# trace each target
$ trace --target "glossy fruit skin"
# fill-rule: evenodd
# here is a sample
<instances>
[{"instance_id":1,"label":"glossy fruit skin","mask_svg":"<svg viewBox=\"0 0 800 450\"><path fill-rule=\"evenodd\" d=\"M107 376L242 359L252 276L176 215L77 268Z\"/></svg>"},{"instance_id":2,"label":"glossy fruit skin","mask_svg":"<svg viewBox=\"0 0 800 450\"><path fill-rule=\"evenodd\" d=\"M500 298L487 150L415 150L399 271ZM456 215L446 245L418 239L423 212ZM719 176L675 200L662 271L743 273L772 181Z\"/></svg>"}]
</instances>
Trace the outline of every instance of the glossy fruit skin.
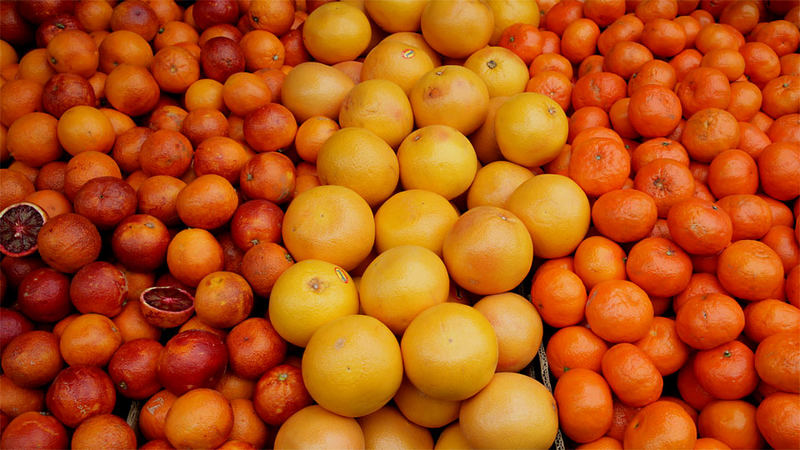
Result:
<instances>
[{"instance_id":1,"label":"glossy fruit skin","mask_svg":"<svg viewBox=\"0 0 800 450\"><path fill-rule=\"evenodd\" d=\"M50 323L55 322L67 316L72 309L69 294L70 281L67 276L51 268L40 268L31 272L24 277L18 288L17 304L21 312L34 321Z\"/></svg>"},{"instance_id":2,"label":"glossy fruit skin","mask_svg":"<svg viewBox=\"0 0 800 450\"><path fill-rule=\"evenodd\" d=\"M213 333L201 330L189 330L177 334L167 342L159 358L157 372L160 383L173 394L180 395L192 389L204 387L214 387L225 370L228 360L228 352L222 340Z\"/></svg>"},{"instance_id":3,"label":"glossy fruit skin","mask_svg":"<svg viewBox=\"0 0 800 450\"><path fill-rule=\"evenodd\" d=\"M313 400L303 384L301 369L289 364L281 364L267 371L258 381L253 401L258 416L268 424L274 426L279 426L293 414L308 405L312 404Z\"/></svg>"},{"instance_id":4,"label":"glossy fruit skin","mask_svg":"<svg viewBox=\"0 0 800 450\"><path fill-rule=\"evenodd\" d=\"M62 423L67 426L73 428L89 417L113 412L116 401L116 393L113 383L105 371L98 367L82 366L66 367L60 372L48 389L46 396L47 409Z\"/></svg>"}]
</instances>

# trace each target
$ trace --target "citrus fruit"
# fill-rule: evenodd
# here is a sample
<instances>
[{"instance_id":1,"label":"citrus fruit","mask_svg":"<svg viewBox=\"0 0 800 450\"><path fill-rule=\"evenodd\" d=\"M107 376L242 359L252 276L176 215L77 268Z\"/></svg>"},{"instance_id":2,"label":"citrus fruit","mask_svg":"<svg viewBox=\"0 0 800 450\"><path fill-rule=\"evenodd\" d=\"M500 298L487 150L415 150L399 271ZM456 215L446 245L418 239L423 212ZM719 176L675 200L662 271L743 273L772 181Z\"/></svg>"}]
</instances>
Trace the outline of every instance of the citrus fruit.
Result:
<instances>
[{"instance_id":1,"label":"citrus fruit","mask_svg":"<svg viewBox=\"0 0 800 450\"><path fill-rule=\"evenodd\" d=\"M303 380L311 397L326 409L347 417L360 417L373 413L382 407L394 396L402 381L403 361L397 340L388 328L375 318L362 315L349 315L334 320L318 328L310 338L303 354L302 363Z\"/></svg>"},{"instance_id":2,"label":"citrus fruit","mask_svg":"<svg viewBox=\"0 0 800 450\"><path fill-rule=\"evenodd\" d=\"M543 165L553 160L559 153L566 142L568 133L568 121L563 109L555 101L544 95L530 92L515 95L502 104L497 111L495 118L495 133L498 145L504 157L510 161L528 167Z\"/></svg>"},{"instance_id":3,"label":"citrus fruit","mask_svg":"<svg viewBox=\"0 0 800 450\"><path fill-rule=\"evenodd\" d=\"M500 441L505 448L549 448L555 439L558 428L558 416L556 403L551 393L540 383L534 379L518 373L504 373L495 374L488 385L476 395L463 403L459 415L459 422L461 431L469 444L474 448L496 448Z\"/></svg>"},{"instance_id":4,"label":"citrus fruit","mask_svg":"<svg viewBox=\"0 0 800 450\"><path fill-rule=\"evenodd\" d=\"M587 196L573 180L561 175L546 174L536 176L524 182L511 194L506 203L506 208L522 220L531 235L535 255L545 258L556 258L570 254L580 243L588 230L590 219L590 208Z\"/></svg>"},{"instance_id":5,"label":"citrus fruit","mask_svg":"<svg viewBox=\"0 0 800 450\"><path fill-rule=\"evenodd\" d=\"M362 276L359 284L360 304L364 313L378 319L397 335L402 335L409 323L421 312L429 307L446 301L449 293L449 281L448 272L442 260L431 251L423 247L412 245L405 245L392 248L378 255L367 267Z\"/></svg>"},{"instance_id":6,"label":"citrus fruit","mask_svg":"<svg viewBox=\"0 0 800 450\"><path fill-rule=\"evenodd\" d=\"M455 303L443 303L429 308L421 313L410 323L402 337L401 344L404 365L407 377L419 390L436 399L453 401L466 399L474 395L488 384L496 368L498 359L498 349L497 338L489 321L472 307Z\"/></svg>"},{"instance_id":7,"label":"citrus fruit","mask_svg":"<svg viewBox=\"0 0 800 450\"><path fill-rule=\"evenodd\" d=\"M279 276L271 291L268 312L270 321L281 336L289 342L303 348L318 328L336 318L357 313L359 308L358 291L348 273L340 267L325 261L309 259L293 264Z\"/></svg>"},{"instance_id":8,"label":"citrus fruit","mask_svg":"<svg viewBox=\"0 0 800 450\"><path fill-rule=\"evenodd\" d=\"M0 212L0 252L7 256L22 257L34 253L38 248L37 238L39 231L47 220L47 214L37 205L27 202L11 204Z\"/></svg>"}]
</instances>

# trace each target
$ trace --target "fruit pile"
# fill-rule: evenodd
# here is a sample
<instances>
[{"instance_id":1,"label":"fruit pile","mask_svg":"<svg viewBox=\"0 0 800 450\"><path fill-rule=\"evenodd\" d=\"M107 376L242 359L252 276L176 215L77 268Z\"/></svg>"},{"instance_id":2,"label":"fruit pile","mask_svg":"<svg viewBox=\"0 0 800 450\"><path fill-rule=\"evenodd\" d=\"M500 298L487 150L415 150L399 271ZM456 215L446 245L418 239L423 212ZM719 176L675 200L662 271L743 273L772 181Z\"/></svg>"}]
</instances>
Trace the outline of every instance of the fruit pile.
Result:
<instances>
[{"instance_id":1,"label":"fruit pile","mask_svg":"<svg viewBox=\"0 0 800 450\"><path fill-rule=\"evenodd\" d=\"M0 448L427 448L549 448L561 431L569 448L798 448L800 439L800 5L788 0L48 0L0 1L0 351ZM555 382L553 391L529 375L541 346Z\"/></svg>"}]
</instances>

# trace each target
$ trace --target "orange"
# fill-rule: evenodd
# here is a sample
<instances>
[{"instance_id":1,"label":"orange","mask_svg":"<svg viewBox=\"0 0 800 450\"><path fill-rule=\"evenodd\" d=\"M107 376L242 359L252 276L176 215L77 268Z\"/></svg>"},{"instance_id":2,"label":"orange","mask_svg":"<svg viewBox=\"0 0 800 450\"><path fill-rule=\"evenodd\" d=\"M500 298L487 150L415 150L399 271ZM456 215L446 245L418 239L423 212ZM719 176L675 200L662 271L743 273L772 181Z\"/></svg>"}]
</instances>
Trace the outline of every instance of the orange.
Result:
<instances>
[{"instance_id":1,"label":"orange","mask_svg":"<svg viewBox=\"0 0 800 450\"><path fill-rule=\"evenodd\" d=\"M655 401L661 396L663 385L662 376L647 355L642 350L630 343L621 343L613 346L603 355L601 366L603 375L614 393L625 405L639 407L647 405Z\"/></svg>"},{"instance_id":2,"label":"orange","mask_svg":"<svg viewBox=\"0 0 800 450\"><path fill-rule=\"evenodd\" d=\"M645 352L663 376L669 375L677 371L685 364L689 357L689 347L681 341L677 332L675 322L673 319L658 316L654 318L649 331L643 338L634 343L635 345Z\"/></svg>"},{"instance_id":3,"label":"orange","mask_svg":"<svg viewBox=\"0 0 800 450\"><path fill-rule=\"evenodd\" d=\"M473 306L490 321L497 337L499 353L497 371L517 372L527 367L536 355L541 344L543 331L541 318L528 300L516 293L504 293L484 297Z\"/></svg>"},{"instance_id":4,"label":"orange","mask_svg":"<svg viewBox=\"0 0 800 450\"><path fill-rule=\"evenodd\" d=\"M733 448L763 448L765 443L757 424L757 408L748 402L736 400L732 401L716 400L710 403L701 410L698 419L698 429L700 437L708 437L716 439Z\"/></svg>"},{"instance_id":5,"label":"orange","mask_svg":"<svg viewBox=\"0 0 800 450\"><path fill-rule=\"evenodd\" d=\"M311 337L303 353L302 364L303 381L310 395L315 401L328 410L347 417L358 417L373 413L390 401L397 391L402 381L403 361L397 340L390 330L374 317L361 315L349 315L331 321L317 329Z\"/></svg>"},{"instance_id":6,"label":"orange","mask_svg":"<svg viewBox=\"0 0 800 450\"><path fill-rule=\"evenodd\" d=\"M784 274L783 266L777 254L770 247L758 241L746 240L741 240L733 243L720 254L717 269L717 276L721 284L732 296L749 301L761 300L772 297L774 292L779 288L783 280Z\"/></svg>"},{"instance_id":7,"label":"orange","mask_svg":"<svg viewBox=\"0 0 800 450\"><path fill-rule=\"evenodd\" d=\"M397 152L400 169L400 179L404 189L421 189L434 192L450 200L466 192L473 181L478 168L477 156L471 143L459 130L447 125L430 125L418 129L407 136L400 145Z\"/></svg>"},{"instance_id":8,"label":"orange","mask_svg":"<svg viewBox=\"0 0 800 450\"><path fill-rule=\"evenodd\" d=\"M628 253L626 264L626 270L629 279L641 287L648 295L656 297L670 297L678 294L688 286L692 272L692 263L690 257L683 250L668 239L657 237L649 237L635 244Z\"/></svg>"},{"instance_id":9,"label":"orange","mask_svg":"<svg viewBox=\"0 0 800 450\"><path fill-rule=\"evenodd\" d=\"M424 49L401 41L384 39L369 52L364 60L361 72L361 79L365 81L376 79L382 79L394 82L408 95L417 81L426 73L434 68L434 62ZM383 4L388 2L375 1L374 4Z\"/></svg>"},{"instance_id":10,"label":"orange","mask_svg":"<svg viewBox=\"0 0 800 450\"><path fill-rule=\"evenodd\" d=\"M626 280L625 263L627 256L624 250L617 243L601 236L591 236L582 241L575 251L573 264L575 272L589 291L600 282L608 280Z\"/></svg>"},{"instance_id":11,"label":"orange","mask_svg":"<svg viewBox=\"0 0 800 450\"><path fill-rule=\"evenodd\" d=\"M340 129L339 124L334 120L327 117L319 116L314 116L303 122L298 128L295 137L295 148L298 154L304 161L315 164L320 149L327 139L334 133Z\"/></svg>"},{"instance_id":12,"label":"orange","mask_svg":"<svg viewBox=\"0 0 800 450\"><path fill-rule=\"evenodd\" d=\"M774 299L768 299L748 304L744 309L745 321L745 326L744 331L747 337L756 342L760 342L772 335L784 332L796 332L800 331L800 309L786 302ZM788 276L786 283L792 283Z\"/></svg>"},{"instance_id":13,"label":"orange","mask_svg":"<svg viewBox=\"0 0 800 450\"><path fill-rule=\"evenodd\" d=\"M645 407L637 413L625 431L623 445L627 448L653 449L674 448L693 448L697 437L697 428L688 413L678 404L667 401L657 401Z\"/></svg>"},{"instance_id":14,"label":"orange","mask_svg":"<svg viewBox=\"0 0 800 450\"><path fill-rule=\"evenodd\" d=\"M586 307L586 319L593 332L602 338L610 342L634 342L644 337L650 328L654 316L652 304L647 294L638 285L626 280L608 280L598 284L590 291Z\"/></svg>"},{"instance_id":15,"label":"orange","mask_svg":"<svg viewBox=\"0 0 800 450\"><path fill-rule=\"evenodd\" d=\"M334 319L358 312L358 292L351 278L342 268L327 262L310 259L295 264L286 269L277 279L271 291L268 312L269 318L276 330L286 341L303 348L318 328Z\"/></svg>"},{"instance_id":16,"label":"orange","mask_svg":"<svg viewBox=\"0 0 800 450\"><path fill-rule=\"evenodd\" d=\"M586 308L586 288L580 278L571 270L560 268L556 268L537 274L531 288L531 300L544 321L551 326L560 328L580 323L584 318L584 312Z\"/></svg>"},{"instance_id":17,"label":"orange","mask_svg":"<svg viewBox=\"0 0 800 450\"><path fill-rule=\"evenodd\" d=\"M55 160L59 159L63 152L57 136L58 120L49 114L38 112L32 112L16 119L8 128L5 138L5 144L8 152L15 160L26 164L32 167L40 167Z\"/></svg>"},{"instance_id":18,"label":"orange","mask_svg":"<svg viewBox=\"0 0 800 450\"><path fill-rule=\"evenodd\" d=\"M485 47L471 54L463 65L477 74L485 83L489 91L490 97L505 96L511 96L524 91L529 78L528 68L519 56L504 47Z\"/></svg>"},{"instance_id":19,"label":"orange","mask_svg":"<svg viewBox=\"0 0 800 450\"><path fill-rule=\"evenodd\" d=\"M431 125L449 125L464 134L470 134L481 126L487 116L490 96L488 88L482 79L472 71L462 66L445 65L427 72L415 83L409 95L416 123L419 128Z\"/></svg>"},{"instance_id":20,"label":"orange","mask_svg":"<svg viewBox=\"0 0 800 450\"><path fill-rule=\"evenodd\" d=\"M208 274L223 269L223 249L213 235L204 229L196 228L190 228L178 232L171 240L167 250L167 263L170 272L177 280L190 286L195 286Z\"/></svg>"},{"instance_id":21,"label":"orange","mask_svg":"<svg viewBox=\"0 0 800 450\"><path fill-rule=\"evenodd\" d=\"M275 449L331 448L336 448L344 450L365 448L365 439L361 428L355 419L343 417L329 411L318 405L313 405L302 409L293 415L278 429L274 444Z\"/></svg>"},{"instance_id":22,"label":"orange","mask_svg":"<svg viewBox=\"0 0 800 450\"><path fill-rule=\"evenodd\" d=\"M400 176L400 170L397 156L385 140L368 128L363 128L358 125L346 125L342 122L343 129L337 131L328 138L319 150L316 162L319 179L322 184L340 185L351 189L358 194L372 207L376 207L394 193ZM347 104L346 99L343 110Z\"/></svg>"},{"instance_id":23,"label":"orange","mask_svg":"<svg viewBox=\"0 0 800 450\"><path fill-rule=\"evenodd\" d=\"M588 230L590 219L590 210L588 198L576 183L566 176L550 174L536 176L524 182L511 194L506 203L506 208L520 218L527 228L532 238L535 255L545 258L555 258L568 255L574 251L583 239Z\"/></svg>"},{"instance_id":24,"label":"orange","mask_svg":"<svg viewBox=\"0 0 800 450\"><path fill-rule=\"evenodd\" d=\"M392 248L380 254L368 265L361 278L359 285L360 304L364 313L381 321L395 334L402 335L408 325L419 313L432 306L447 301L450 283L447 269L441 259L433 252L423 247L412 245L404 245Z\"/></svg>"},{"instance_id":25,"label":"orange","mask_svg":"<svg viewBox=\"0 0 800 450\"><path fill-rule=\"evenodd\" d=\"M773 394L761 401L756 412L756 421L759 430L772 448L791 448L800 438L800 424L798 420L800 416L800 398L796 395L781 392Z\"/></svg>"},{"instance_id":26,"label":"orange","mask_svg":"<svg viewBox=\"0 0 800 450\"><path fill-rule=\"evenodd\" d=\"M89 34L83 31L76 29L69 29L58 33L47 45L48 63L59 73L74 73L83 77L87 78L94 74L98 67L99 61L99 54L97 46Z\"/></svg>"},{"instance_id":27,"label":"orange","mask_svg":"<svg viewBox=\"0 0 800 450\"><path fill-rule=\"evenodd\" d=\"M443 259L454 281L469 291L481 295L496 294L510 290L517 286L528 274L533 260L533 248L530 237L522 221L508 210L492 206L479 206L469 210L460 217L445 237L443 244Z\"/></svg>"},{"instance_id":28,"label":"orange","mask_svg":"<svg viewBox=\"0 0 800 450\"><path fill-rule=\"evenodd\" d=\"M354 269L369 253L374 243L375 229L374 218L367 202L354 191L342 186L329 185L312 188L297 196L290 204L285 213L282 229L284 244L296 261L301 261L305 259L322 259L341 266L346 270Z\"/></svg>"},{"instance_id":29,"label":"orange","mask_svg":"<svg viewBox=\"0 0 800 450\"><path fill-rule=\"evenodd\" d=\"M732 297L719 293L710 293L690 297L678 310L676 318L676 331L681 340L694 348L704 350L709 349L733 340L741 333L745 326L745 316L741 307Z\"/></svg>"},{"instance_id":30,"label":"orange","mask_svg":"<svg viewBox=\"0 0 800 450\"><path fill-rule=\"evenodd\" d=\"M208 108L222 110L226 108L223 95L224 85L218 81L207 78L203 78L191 84L184 93L184 103L187 111L191 111L201 108Z\"/></svg>"},{"instance_id":31,"label":"orange","mask_svg":"<svg viewBox=\"0 0 800 450\"><path fill-rule=\"evenodd\" d=\"M166 437L170 444L177 448L192 447L215 448L226 441L233 426L233 413L229 401L217 391L204 388L199 388L190 391L176 399L166 415L165 430Z\"/></svg>"},{"instance_id":32,"label":"orange","mask_svg":"<svg viewBox=\"0 0 800 450\"><path fill-rule=\"evenodd\" d=\"M369 20L361 10L346 3L337 2L329 5L325 3L310 13L303 24L303 42L308 52L317 60L326 64L332 64L356 59L367 47L371 38L371 32Z\"/></svg>"},{"instance_id":33,"label":"orange","mask_svg":"<svg viewBox=\"0 0 800 450\"><path fill-rule=\"evenodd\" d=\"M526 92L514 96L498 108L495 118L495 133L498 145L504 157L510 161L528 167L543 165L553 160L560 152L566 142L568 133L568 120L563 110L555 101L544 95L532 92Z\"/></svg>"},{"instance_id":34,"label":"orange","mask_svg":"<svg viewBox=\"0 0 800 450\"><path fill-rule=\"evenodd\" d=\"M377 411L358 420L363 432L367 448L386 448L390 446L399 446L403 448L433 448L433 439L429 430L413 423L406 419L394 406L386 406Z\"/></svg>"},{"instance_id":35,"label":"orange","mask_svg":"<svg viewBox=\"0 0 800 450\"><path fill-rule=\"evenodd\" d=\"M415 387L408 379L404 377L403 381L393 399L396 406L408 420L418 425L430 428L438 428L446 425L457 419L461 402L435 399L429 396Z\"/></svg>"},{"instance_id":36,"label":"orange","mask_svg":"<svg viewBox=\"0 0 800 450\"><path fill-rule=\"evenodd\" d=\"M496 448L499 443L510 448L549 448L555 439L558 428L558 416L556 403L551 393L540 383L532 378L516 373L496 373L486 388L476 395L463 403L459 416L460 428L472 448Z\"/></svg>"},{"instance_id":37,"label":"orange","mask_svg":"<svg viewBox=\"0 0 800 450\"><path fill-rule=\"evenodd\" d=\"M284 80L281 90L281 103L290 110L300 123L313 116L324 116L334 119L338 118L340 107L345 97L354 85L352 79L342 72L332 67L316 62L304 62L291 69Z\"/></svg>"},{"instance_id":38,"label":"orange","mask_svg":"<svg viewBox=\"0 0 800 450\"><path fill-rule=\"evenodd\" d=\"M343 101L339 115L339 122L342 127L363 127L373 132L392 147L397 148L401 142L412 130L414 126L414 118L410 103L404 91L396 84L388 80L377 79L373 80L367 80L356 85L348 94Z\"/></svg>"},{"instance_id":39,"label":"orange","mask_svg":"<svg viewBox=\"0 0 800 450\"><path fill-rule=\"evenodd\" d=\"M591 370L580 368L569 371L559 378L554 389L554 397L558 405L559 425L562 431L571 439L577 442L584 443L593 441L605 435L611 425L614 412L611 391L607 383L600 374Z\"/></svg>"},{"instance_id":40,"label":"orange","mask_svg":"<svg viewBox=\"0 0 800 450\"><path fill-rule=\"evenodd\" d=\"M422 312L409 324L401 340L401 348L406 375L419 390L436 399L455 401L469 398L485 387L489 383L496 368L498 360L498 345L496 336L489 321L472 307L456 303L443 303L429 308Z\"/></svg>"},{"instance_id":41,"label":"orange","mask_svg":"<svg viewBox=\"0 0 800 450\"><path fill-rule=\"evenodd\" d=\"M494 31L494 19L492 11L485 3L477 0L469 0L462 2L429 2L423 10L421 18L421 30L423 35L432 48L445 56L453 58L464 58L488 44Z\"/></svg>"},{"instance_id":42,"label":"orange","mask_svg":"<svg viewBox=\"0 0 800 450\"><path fill-rule=\"evenodd\" d=\"M800 370L795 362L799 357L800 340L795 332L784 332L775 334L766 338L758 344L755 354L755 367L762 381L784 392L800 393Z\"/></svg>"},{"instance_id":43,"label":"orange","mask_svg":"<svg viewBox=\"0 0 800 450\"><path fill-rule=\"evenodd\" d=\"M68 153L73 156L81 152L94 151L106 153L111 150L116 136L110 121L101 111L90 106L80 105L71 108L62 114L58 121L57 133L59 142Z\"/></svg>"},{"instance_id":44,"label":"orange","mask_svg":"<svg viewBox=\"0 0 800 450\"><path fill-rule=\"evenodd\" d=\"M442 196L431 191L418 189L412 189L399 192L386 200L375 213L376 236L375 240L376 250L380 253L401 245L415 245L424 247L441 257L444 238L455 223L459 216L457 209Z\"/></svg>"},{"instance_id":45,"label":"orange","mask_svg":"<svg viewBox=\"0 0 800 450\"><path fill-rule=\"evenodd\" d=\"M599 373L601 369L601 359L608 348L607 344L590 330L582 326L572 326L558 330L549 339L546 348L546 355L553 375L558 378L568 371L578 367L592 370Z\"/></svg>"}]
</instances>

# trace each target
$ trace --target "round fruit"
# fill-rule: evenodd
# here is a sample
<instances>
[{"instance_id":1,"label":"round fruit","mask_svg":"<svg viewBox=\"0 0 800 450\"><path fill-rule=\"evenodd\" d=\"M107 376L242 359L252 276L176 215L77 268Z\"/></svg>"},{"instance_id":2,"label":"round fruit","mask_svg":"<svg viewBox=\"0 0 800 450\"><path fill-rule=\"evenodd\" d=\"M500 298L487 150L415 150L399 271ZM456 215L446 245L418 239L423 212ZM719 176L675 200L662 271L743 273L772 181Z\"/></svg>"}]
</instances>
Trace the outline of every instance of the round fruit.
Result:
<instances>
[{"instance_id":1,"label":"round fruit","mask_svg":"<svg viewBox=\"0 0 800 450\"><path fill-rule=\"evenodd\" d=\"M0 212L0 252L8 256L22 257L34 253L38 248L37 237L40 230L47 220L47 213L37 205L27 202L11 204Z\"/></svg>"},{"instance_id":2,"label":"round fruit","mask_svg":"<svg viewBox=\"0 0 800 450\"><path fill-rule=\"evenodd\" d=\"M375 318L361 315L349 315L332 321L322 326L312 335L303 354L302 365L303 380L312 398L328 410L347 417L358 417L373 413L385 405L395 395L402 381L403 361L397 340L388 328Z\"/></svg>"},{"instance_id":3,"label":"round fruit","mask_svg":"<svg viewBox=\"0 0 800 450\"><path fill-rule=\"evenodd\" d=\"M70 286L70 299L77 310L82 313L96 313L111 317L118 315L121 311L128 294L128 283L124 274L116 267L108 262L96 261L81 268L73 277Z\"/></svg>"},{"instance_id":4,"label":"round fruit","mask_svg":"<svg viewBox=\"0 0 800 450\"><path fill-rule=\"evenodd\" d=\"M578 185L566 176L550 174L542 174L527 180L514 191L506 202L506 208L522 220L531 235L535 255L544 258L555 258L568 255L574 251L583 239L589 227L590 219L590 208L588 198Z\"/></svg>"},{"instance_id":5,"label":"round fruit","mask_svg":"<svg viewBox=\"0 0 800 450\"><path fill-rule=\"evenodd\" d=\"M76 366L63 369L58 375L48 389L46 399L47 408L53 415L57 419L66 426L74 428L87 418L112 412L116 402L116 394L113 383L107 374L101 368L86 366Z\"/></svg>"},{"instance_id":6,"label":"round fruit","mask_svg":"<svg viewBox=\"0 0 800 450\"><path fill-rule=\"evenodd\" d=\"M459 421L462 433L472 448L496 448L499 442L511 448L549 448L554 441L558 430L558 416L556 403L551 393L542 384L530 377L516 373L496 373L486 387L477 394L463 403L459 415Z\"/></svg>"},{"instance_id":7,"label":"round fruit","mask_svg":"<svg viewBox=\"0 0 800 450\"><path fill-rule=\"evenodd\" d=\"M419 390L436 399L447 400L463 400L474 395L488 384L496 368L498 360L498 348L497 339L491 324L482 314L471 307L455 303L443 303L429 308L418 315L407 327L401 341L402 354L407 377Z\"/></svg>"},{"instance_id":8,"label":"round fruit","mask_svg":"<svg viewBox=\"0 0 800 450\"><path fill-rule=\"evenodd\" d=\"M228 359L228 352L221 338L213 333L201 330L188 330L179 333L169 340L161 353L158 363L158 379L164 387L175 394L180 395L192 389L213 387L222 375L227 365Z\"/></svg>"},{"instance_id":9,"label":"round fruit","mask_svg":"<svg viewBox=\"0 0 800 450\"><path fill-rule=\"evenodd\" d=\"M167 440L176 448L216 448L225 442L233 427L233 413L229 401L218 392L212 389L198 388L190 391L176 399L167 413L164 427Z\"/></svg>"},{"instance_id":10,"label":"round fruit","mask_svg":"<svg viewBox=\"0 0 800 450\"><path fill-rule=\"evenodd\" d=\"M142 314L147 323L162 328L171 328L179 326L186 322L192 315L194 311L194 300L193 296L183 289L175 287L159 286L154 286L144 290L140 295L139 300Z\"/></svg>"},{"instance_id":11,"label":"round fruit","mask_svg":"<svg viewBox=\"0 0 800 450\"><path fill-rule=\"evenodd\" d=\"M39 253L42 259L51 267L64 273L73 273L85 265L92 262L99 256L101 248L101 237L96 227L86 217L72 213L66 213L58 216L46 222L39 232L38 239Z\"/></svg>"},{"instance_id":12,"label":"round fruit","mask_svg":"<svg viewBox=\"0 0 800 450\"><path fill-rule=\"evenodd\" d=\"M506 159L517 164L528 167L543 165L553 160L559 153L567 140L568 130L568 120L563 110L555 101L544 95L531 92L517 94L500 106L495 117L495 133L500 150Z\"/></svg>"},{"instance_id":13,"label":"round fruit","mask_svg":"<svg viewBox=\"0 0 800 450\"><path fill-rule=\"evenodd\" d=\"M355 419L341 416L331 412L318 405L312 405L302 409L290 417L278 430L274 444L274 448L330 448L351 449L365 448L365 443L363 431Z\"/></svg>"}]
</instances>

